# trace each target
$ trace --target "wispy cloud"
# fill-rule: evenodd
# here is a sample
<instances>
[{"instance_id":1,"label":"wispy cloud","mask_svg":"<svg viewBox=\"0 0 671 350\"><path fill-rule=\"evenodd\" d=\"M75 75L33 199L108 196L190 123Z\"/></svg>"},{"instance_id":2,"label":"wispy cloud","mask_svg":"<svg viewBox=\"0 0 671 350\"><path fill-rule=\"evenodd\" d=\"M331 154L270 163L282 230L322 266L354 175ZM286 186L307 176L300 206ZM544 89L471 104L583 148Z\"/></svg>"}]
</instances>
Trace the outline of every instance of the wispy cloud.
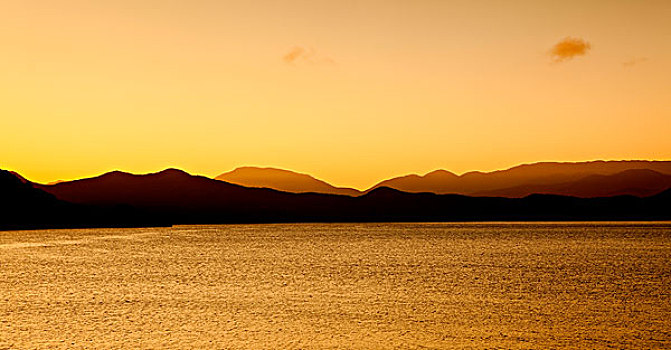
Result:
<instances>
[{"instance_id":1,"label":"wispy cloud","mask_svg":"<svg viewBox=\"0 0 671 350\"><path fill-rule=\"evenodd\" d=\"M649 60L647 57L641 57L637 58L634 58L624 62L621 64L625 67L631 67L638 64L643 63Z\"/></svg>"},{"instance_id":2,"label":"wispy cloud","mask_svg":"<svg viewBox=\"0 0 671 350\"><path fill-rule=\"evenodd\" d=\"M295 46L289 50L282 58L285 63L292 65L304 63L309 64L335 64L335 61L329 57L322 55L318 53L312 48L307 48L300 46Z\"/></svg>"},{"instance_id":3,"label":"wispy cloud","mask_svg":"<svg viewBox=\"0 0 671 350\"><path fill-rule=\"evenodd\" d=\"M567 37L554 45L551 49L549 53L552 59L556 62L561 62L573 59L574 57L586 55L591 48L591 44L583 39L579 38L575 38Z\"/></svg>"},{"instance_id":4,"label":"wispy cloud","mask_svg":"<svg viewBox=\"0 0 671 350\"><path fill-rule=\"evenodd\" d=\"M285 63L292 64L299 59L303 59L307 56L309 56L305 49L302 47L295 46L297 47L294 47L282 57Z\"/></svg>"}]
</instances>

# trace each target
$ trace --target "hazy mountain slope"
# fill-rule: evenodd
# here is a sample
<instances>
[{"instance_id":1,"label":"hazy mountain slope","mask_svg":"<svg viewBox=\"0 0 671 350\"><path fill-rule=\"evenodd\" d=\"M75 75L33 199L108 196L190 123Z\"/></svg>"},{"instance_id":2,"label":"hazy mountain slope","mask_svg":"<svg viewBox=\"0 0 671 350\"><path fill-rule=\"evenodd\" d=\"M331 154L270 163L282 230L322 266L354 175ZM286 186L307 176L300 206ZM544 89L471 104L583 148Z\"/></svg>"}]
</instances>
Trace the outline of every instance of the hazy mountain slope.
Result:
<instances>
[{"instance_id":1,"label":"hazy mountain slope","mask_svg":"<svg viewBox=\"0 0 671 350\"><path fill-rule=\"evenodd\" d=\"M642 169L633 169L610 175L590 175L575 181L557 184L541 185L526 185L503 189L476 193L475 195L517 198L527 196L534 193L573 196L586 198L593 197L605 197L621 195L632 195L642 197L650 196L661 192L671 187L671 175L666 175L652 170Z\"/></svg>"},{"instance_id":2,"label":"hazy mountain slope","mask_svg":"<svg viewBox=\"0 0 671 350\"><path fill-rule=\"evenodd\" d=\"M269 188L287 192L302 193L309 192L347 195L354 196L361 194L358 190L347 188L339 188L317 179L309 175L281 169L271 168L249 167L241 167L232 171L219 175L214 179L248 187Z\"/></svg>"},{"instance_id":3,"label":"hazy mountain slope","mask_svg":"<svg viewBox=\"0 0 671 350\"><path fill-rule=\"evenodd\" d=\"M421 192L444 193L458 193L459 191L454 190L458 188L460 177L450 172L443 170L437 170L422 176L413 174L399 177L383 181L371 188L370 190L381 187L387 187L396 189L407 192Z\"/></svg>"},{"instance_id":4,"label":"hazy mountain slope","mask_svg":"<svg viewBox=\"0 0 671 350\"><path fill-rule=\"evenodd\" d=\"M595 161L591 162L565 163L549 162L521 165L509 169L486 173L480 172L471 172L458 176L445 172L436 171L423 176L412 175L390 179L375 185L372 189L384 186L410 192L429 192L442 194L451 193L470 195L480 195L495 190L501 190L526 186L562 184L579 180L591 175L611 175L633 169L643 169L652 170L662 174L671 174L671 162L667 161Z\"/></svg>"}]
</instances>

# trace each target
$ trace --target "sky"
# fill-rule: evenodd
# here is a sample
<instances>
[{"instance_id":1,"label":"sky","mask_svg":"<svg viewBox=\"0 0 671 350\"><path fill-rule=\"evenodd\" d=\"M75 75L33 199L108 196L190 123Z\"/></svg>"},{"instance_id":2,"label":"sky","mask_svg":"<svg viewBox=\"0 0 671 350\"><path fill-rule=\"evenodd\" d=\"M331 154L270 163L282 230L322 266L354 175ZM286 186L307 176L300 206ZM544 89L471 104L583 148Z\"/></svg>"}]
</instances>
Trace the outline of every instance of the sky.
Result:
<instances>
[{"instance_id":1,"label":"sky","mask_svg":"<svg viewBox=\"0 0 671 350\"><path fill-rule=\"evenodd\" d=\"M113 170L145 173L173 167L212 177L240 166L271 166L308 173L336 185L363 189L389 177L441 169L461 173L473 170L488 171L539 161L578 161L602 159L671 160L671 1L618 0L590 1L517 1L387 0L383 1L259 0L254 1L198 0L15 0L0 0L0 168L17 171L32 181L43 182L89 177Z\"/></svg>"}]
</instances>

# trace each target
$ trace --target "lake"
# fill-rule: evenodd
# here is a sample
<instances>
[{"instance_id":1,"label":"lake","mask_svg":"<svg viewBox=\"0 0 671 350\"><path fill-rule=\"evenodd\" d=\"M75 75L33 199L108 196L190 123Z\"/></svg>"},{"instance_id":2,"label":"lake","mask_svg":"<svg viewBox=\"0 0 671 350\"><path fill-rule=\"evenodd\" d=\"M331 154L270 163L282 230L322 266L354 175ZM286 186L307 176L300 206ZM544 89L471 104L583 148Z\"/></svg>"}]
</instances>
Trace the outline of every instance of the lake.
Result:
<instances>
[{"instance_id":1,"label":"lake","mask_svg":"<svg viewBox=\"0 0 671 350\"><path fill-rule=\"evenodd\" d=\"M360 349L491 348L671 348L671 223L394 223L390 224L312 224L189 226L166 228L50 230L0 232L0 349L55 348L250 348Z\"/></svg>"}]
</instances>

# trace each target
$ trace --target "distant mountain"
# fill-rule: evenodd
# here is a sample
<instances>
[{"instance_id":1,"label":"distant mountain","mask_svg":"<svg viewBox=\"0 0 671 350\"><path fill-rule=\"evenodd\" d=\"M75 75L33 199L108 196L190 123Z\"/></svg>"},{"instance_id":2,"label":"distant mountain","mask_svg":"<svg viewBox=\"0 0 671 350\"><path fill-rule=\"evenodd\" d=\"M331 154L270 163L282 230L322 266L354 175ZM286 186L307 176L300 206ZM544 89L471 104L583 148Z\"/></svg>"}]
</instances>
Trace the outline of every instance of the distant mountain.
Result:
<instances>
[{"instance_id":1,"label":"distant mountain","mask_svg":"<svg viewBox=\"0 0 671 350\"><path fill-rule=\"evenodd\" d=\"M321 180L319 180L309 175L281 169L271 168L249 167L241 167L232 171L219 175L214 179L248 187L269 188L287 192L302 193L308 192L334 194L354 196L361 195L360 191L350 188L343 188L335 187Z\"/></svg>"},{"instance_id":2,"label":"distant mountain","mask_svg":"<svg viewBox=\"0 0 671 350\"><path fill-rule=\"evenodd\" d=\"M523 198L477 197L450 194L410 193L386 187L379 187L359 197L312 193L292 193L263 188L249 188L199 176L194 176L179 170L169 169L157 173L137 175L115 171L97 177L49 185L38 185L23 181L18 177L6 171L0 171L0 229L59 227L158 226L182 224L205 224L287 222L455 221L602 220L671 220L671 189L648 197L623 196L584 198L542 194L534 194ZM608 180L633 176L638 178L639 174L626 172ZM605 181L601 178L591 178L593 182ZM653 177L660 173L653 172L646 175Z\"/></svg>"},{"instance_id":3,"label":"distant mountain","mask_svg":"<svg viewBox=\"0 0 671 350\"><path fill-rule=\"evenodd\" d=\"M666 175L652 170L642 169L633 169L610 175L590 175L575 181L557 184L535 185L526 185L497 190L479 192L474 195L487 196L517 198L525 197L531 194L549 194L580 197L584 198L597 197L606 197L624 195L632 195L642 197L652 196L665 190L671 188L671 175Z\"/></svg>"},{"instance_id":4,"label":"distant mountain","mask_svg":"<svg viewBox=\"0 0 671 350\"><path fill-rule=\"evenodd\" d=\"M46 183L46 185L54 185L59 183L66 182L63 180L57 180L53 181Z\"/></svg>"},{"instance_id":5,"label":"distant mountain","mask_svg":"<svg viewBox=\"0 0 671 350\"><path fill-rule=\"evenodd\" d=\"M497 195L509 197L518 197L533 193L533 189L546 190L548 185L563 185L595 175L612 175L626 171L640 169L649 170L666 175L671 175L671 162L667 161L596 161L592 162L565 163L549 162L521 165L505 170L490 172L471 172L458 176L446 171L435 171L423 176L411 175L390 179L373 186L371 190L380 187L388 187L408 192L428 192L440 194L487 195ZM628 176L612 182L616 183L624 178L632 179L635 183L632 188L640 187L640 181L633 176ZM575 190L570 194L582 197L589 197L588 192L580 193ZM620 184L620 188L610 191L614 193L630 193L620 191L627 186ZM601 194L606 191L600 189Z\"/></svg>"},{"instance_id":6,"label":"distant mountain","mask_svg":"<svg viewBox=\"0 0 671 350\"><path fill-rule=\"evenodd\" d=\"M380 182L380 183L371 188L372 189L383 187L387 187L396 189L407 192L429 192L441 194L446 193L461 193L457 189L460 177L448 171L442 170L437 170L422 176L414 174L403 176Z\"/></svg>"}]
</instances>

